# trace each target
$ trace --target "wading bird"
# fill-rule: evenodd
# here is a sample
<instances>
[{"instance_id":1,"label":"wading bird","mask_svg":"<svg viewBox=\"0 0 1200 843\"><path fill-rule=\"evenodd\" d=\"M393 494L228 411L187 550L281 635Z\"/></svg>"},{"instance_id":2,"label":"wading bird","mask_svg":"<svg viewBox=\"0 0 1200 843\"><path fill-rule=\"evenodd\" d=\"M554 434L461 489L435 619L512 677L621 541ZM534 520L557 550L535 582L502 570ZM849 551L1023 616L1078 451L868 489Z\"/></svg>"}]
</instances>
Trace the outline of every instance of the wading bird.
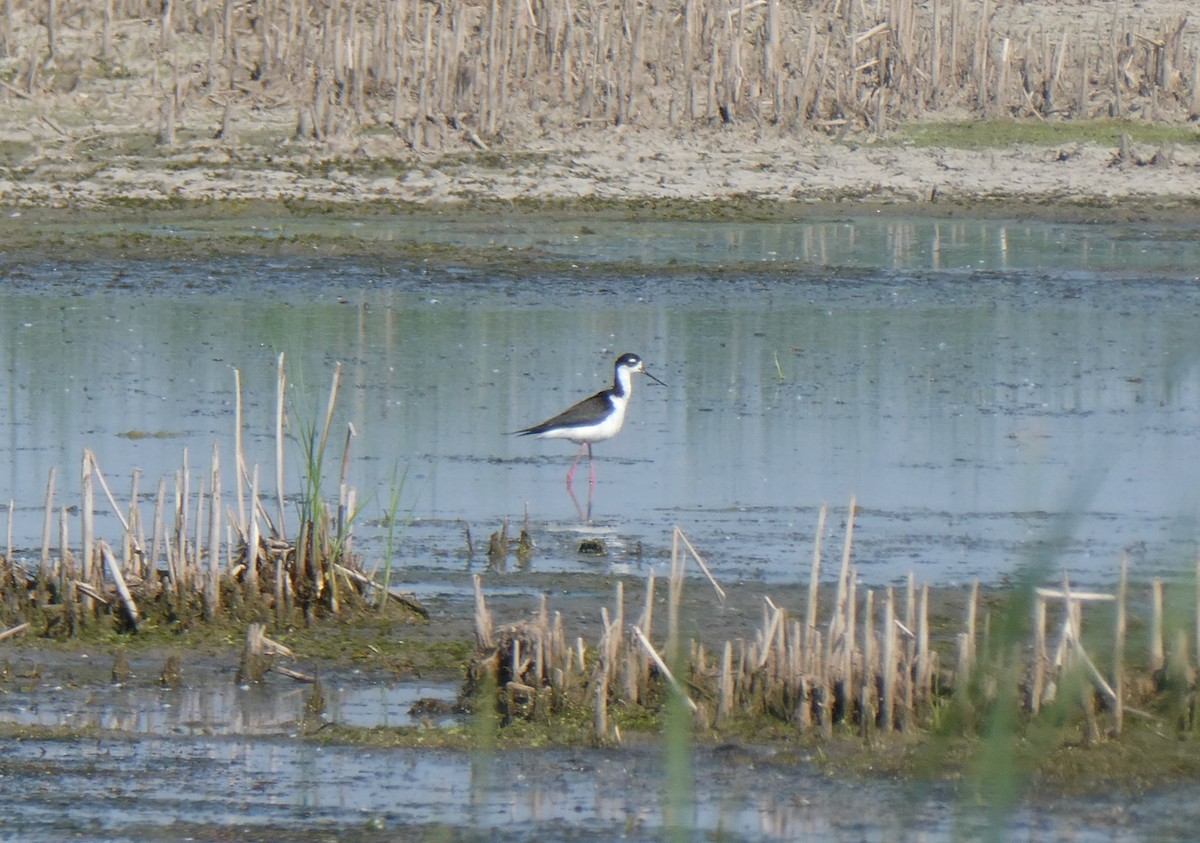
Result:
<instances>
[{"instance_id":1,"label":"wading bird","mask_svg":"<svg viewBox=\"0 0 1200 843\"><path fill-rule=\"evenodd\" d=\"M595 471L592 462L592 444L610 439L621 430L632 391L632 376L636 373L644 374L661 385L666 385L646 370L643 361L637 354L627 353L619 357L614 364L613 386L583 400L544 422L515 432L521 435L531 435L541 439L565 439L580 445L580 450L566 475L567 489L571 493L574 473L586 449L589 462L589 496L596 483Z\"/></svg>"}]
</instances>

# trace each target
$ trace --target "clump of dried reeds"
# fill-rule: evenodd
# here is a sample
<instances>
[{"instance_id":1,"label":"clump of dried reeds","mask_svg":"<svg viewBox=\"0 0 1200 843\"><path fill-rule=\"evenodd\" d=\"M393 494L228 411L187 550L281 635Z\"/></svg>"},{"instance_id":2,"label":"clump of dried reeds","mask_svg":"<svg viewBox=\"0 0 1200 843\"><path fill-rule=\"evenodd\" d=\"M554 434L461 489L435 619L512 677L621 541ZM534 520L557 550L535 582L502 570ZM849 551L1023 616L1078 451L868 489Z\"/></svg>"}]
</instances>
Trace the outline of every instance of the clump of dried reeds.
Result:
<instances>
[{"instance_id":1,"label":"clump of dried reeds","mask_svg":"<svg viewBox=\"0 0 1200 843\"><path fill-rule=\"evenodd\" d=\"M1127 661L1127 590L1124 560L1119 587L1114 594L1078 591L1064 578L1061 588L1030 588L1032 616L995 622L990 612L982 613L978 582L968 590L960 629L933 634L930 624L930 589L909 576L904 587L859 592L852 557L855 502L851 500L837 581L825 622L818 615L824 506L820 513L807 605L801 615L764 596L761 625L752 638L720 642L679 638L685 548L724 602L726 596L682 531L675 529L665 629L655 635L656 579L648 576L640 614L627 618L624 583L616 582L613 607L602 607L600 639L589 649L581 636L568 643L560 614L550 615L544 596L534 619L495 630L479 576L475 579L477 648L465 694L493 688L502 722L585 708L591 711L595 741L603 744L621 740L612 707L659 709L669 694L682 701L702 727L721 728L747 717L792 723L800 732L831 735L835 728L851 728L864 734L930 728L946 722L952 711L964 728L1010 700L1031 716L1048 707L1080 715L1088 740L1121 733L1125 716L1159 717L1132 704L1157 699L1166 688L1177 692L1169 711L1191 724L1196 703L1196 667L1187 659L1187 633L1178 632L1170 659L1163 656L1161 582L1154 583L1155 601L1144 681L1130 681ZM1082 610L1091 603L1111 606L1114 638L1085 644ZM1200 654L1200 613L1196 614L1196 647ZM1026 640L998 631L1002 625ZM1047 632L1053 620L1058 636Z\"/></svg>"},{"instance_id":2,"label":"clump of dried reeds","mask_svg":"<svg viewBox=\"0 0 1200 843\"><path fill-rule=\"evenodd\" d=\"M149 616L160 626L226 619L269 620L284 626L381 604L372 598L379 586L352 550L356 494L346 479L352 427L342 453L336 502L327 503L320 484L339 385L338 371L334 374L323 424L310 430L304 444L306 464L295 526L291 529L283 495L285 418L287 382L283 355L278 360L275 473L278 490L274 513L259 491L260 466L250 464L242 450L241 380L235 371L235 439L233 504L224 489L221 456L215 444L208 467L195 476L185 449L181 470L159 482L151 517L145 517L138 473L134 473L128 504L119 503L91 449L82 454L80 505L61 503L56 494L56 472L52 469L47 483L42 548L35 567L15 559L10 538L6 554L0 558L0 616L28 628L28 618L45 618L45 634L72 635L87 625L106 619L132 632ZM96 536L97 493L103 496L121 527L121 538L112 545ZM425 612L416 600L392 589L391 596L413 611Z\"/></svg>"},{"instance_id":3,"label":"clump of dried reeds","mask_svg":"<svg viewBox=\"0 0 1200 843\"><path fill-rule=\"evenodd\" d=\"M415 150L453 146L484 150L518 126L550 130L592 125L688 126L737 124L828 131L885 130L899 122L948 110L977 117L1081 118L1130 117L1181 121L1200 115L1200 35L1187 17L1152 21L1139 14L1100 13L1071 26L1000 22L996 3L976 0L883 0L787 4L774 0L643 0L605 4L559 0L500 0L427 4L406 0L275 0L271 2L124 0L9 0L0 21L0 53L14 68L5 95L32 99L47 91L70 91L92 76L122 79L151 46L156 55L148 93L157 98L158 142L172 146L202 104L219 115L203 135L236 142L238 114L284 108L291 114L296 138L319 141L379 129L397 133Z\"/></svg>"}]
</instances>

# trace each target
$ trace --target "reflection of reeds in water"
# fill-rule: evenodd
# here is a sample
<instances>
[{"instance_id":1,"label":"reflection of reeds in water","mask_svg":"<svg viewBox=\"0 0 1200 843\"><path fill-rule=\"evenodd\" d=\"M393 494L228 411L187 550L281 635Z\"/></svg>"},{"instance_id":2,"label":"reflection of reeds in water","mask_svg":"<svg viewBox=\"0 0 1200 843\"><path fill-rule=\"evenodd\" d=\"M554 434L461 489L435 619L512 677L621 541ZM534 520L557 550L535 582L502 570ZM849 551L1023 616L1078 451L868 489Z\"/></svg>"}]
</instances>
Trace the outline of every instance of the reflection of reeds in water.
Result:
<instances>
[{"instance_id":1,"label":"reflection of reeds in water","mask_svg":"<svg viewBox=\"0 0 1200 843\"><path fill-rule=\"evenodd\" d=\"M11 92L23 97L74 89L96 72L122 80L149 54L159 56L150 83L158 100L158 142L173 146L203 104L214 116L200 134L234 143L237 113L287 108L298 137L322 141L370 130L396 133L415 151L454 145L485 151L514 124L557 127L636 125L750 124L835 131L882 130L941 108L978 117L1129 117L1183 120L1200 112L1200 66L1195 30L1185 19L1146 20L1144 14L1098 14L1078 25L1028 18L1005 25L1002 5L972 0L882 0L870 3L688 0L603 4L550 0L426 3L398 0L320 3L132 0L97 5L10 0L0 23L0 55L12 58ZM41 117L62 135L71 131Z\"/></svg>"},{"instance_id":2,"label":"reflection of reeds in water","mask_svg":"<svg viewBox=\"0 0 1200 843\"><path fill-rule=\"evenodd\" d=\"M120 505L91 450L84 451L81 474L82 506L77 509L56 503L54 469L47 484L42 548L36 570L27 570L14 559L10 541L7 555L0 559L0 579L6 599L4 616L13 620L44 613L51 634L69 634L100 617L114 617L119 627L134 630L149 616L157 623L182 624L221 618L273 620L285 624L366 605L367 592L380 587L366 574L351 548L357 496L347 481L348 455L354 428L349 428L342 455L336 505L327 504L320 484L338 390L340 372L335 372L322 425L311 425L300 439L306 462L295 527L289 530L282 488L278 490L277 511L273 516L259 493L259 466L251 466L242 451L240 378L236 378L235 505L226 510L220 454L214 445L209 468L199 474L199 489L195 488L186 450L172 486L165 477L158 487L149 536L142 512L136 471L128 507ZM276 434L276 482L283 484L286 380L283 355L279 359ZM96 495L104 495L121 529L121 539L112 545L96 536ZM82 536L77 552L72 549L71 526L77 518ZM417 612L423 609L407 595L392 595ZM51 543L56 515L59 527L57 548Z\"/></svg>"},{"instance_id":3,"label":"reflection of reeds in water","mask_svg":"<svg viewBox=\"0 0 1200 843\"><path fill-rule=\"evenodd\" d=\"M751 639L682 641L679 636L686 553L703 569L722 604L727 597L683 533L676 527L668 589L666 630L655 636L653 613L657 580L647 577L641 613L627 618L624 582L616 582L613 607L600 607L602 630L591 650L580 637L568 643L560 613L551 614L544 596L534 619L495 629L479 577L475 577L477 648L466 689L468 695L492 687L502 723L590 709L595 741L606 744L622 740L613 710L662 710L668 699L677 699L700 727L733 728L746 717L793 724L802 733L831 735L836 727L865 734L958 726L972 731L1005 706L1033 717L1048 709L1056 722L1077 718L1086 741L1120 734L1126 715L1193 721L1196 670L1187 657L1189 633L1181 624L1167 655L1163 655L1164 614L1160 607L1150 618L1146 661L1127 665L1128 594L1124 562L1115 594L1076 591L1065 578L1060 588L1033 588L984 599L976 582L953 603L963 607L960 621L935 631L931 623L931 590L910 575L905 586L860 594L851 555L855 502L851 500L839 573L826 620L819 619L820 529L804 619L764 596L761 624ZM1200 611L1190 621L1200 651ZM1084 606L1096 607L1087 631L1083 623ZM991 607L1002 607L995 632ZM1154 583L1155 604L1160 605L1161 583ZM1013 621L1014 607L1024 619Z\"/></svg>"}]
</instances>

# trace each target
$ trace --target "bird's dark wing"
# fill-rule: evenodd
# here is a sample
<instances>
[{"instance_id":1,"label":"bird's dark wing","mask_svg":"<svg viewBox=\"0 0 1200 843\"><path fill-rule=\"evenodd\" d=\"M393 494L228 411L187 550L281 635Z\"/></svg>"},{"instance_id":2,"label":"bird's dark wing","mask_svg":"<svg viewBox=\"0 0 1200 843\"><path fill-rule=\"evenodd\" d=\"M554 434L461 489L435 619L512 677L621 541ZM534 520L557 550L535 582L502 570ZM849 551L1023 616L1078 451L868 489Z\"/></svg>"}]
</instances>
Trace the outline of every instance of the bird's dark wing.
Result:
<instances>
[{"instance_id":1,"label":"bird's dark wing","mask_svg":"<svg viewBox=\"0 0 1200 843\"><path fill-rule=\"evenodd\" d=\"M568 428L592 424L610 410L611 406L606 391L600 391L594 395L581 401L555 416L529 428L516 431L518 435L537 435L556 428Z\"/></svg>"}]
</instances>

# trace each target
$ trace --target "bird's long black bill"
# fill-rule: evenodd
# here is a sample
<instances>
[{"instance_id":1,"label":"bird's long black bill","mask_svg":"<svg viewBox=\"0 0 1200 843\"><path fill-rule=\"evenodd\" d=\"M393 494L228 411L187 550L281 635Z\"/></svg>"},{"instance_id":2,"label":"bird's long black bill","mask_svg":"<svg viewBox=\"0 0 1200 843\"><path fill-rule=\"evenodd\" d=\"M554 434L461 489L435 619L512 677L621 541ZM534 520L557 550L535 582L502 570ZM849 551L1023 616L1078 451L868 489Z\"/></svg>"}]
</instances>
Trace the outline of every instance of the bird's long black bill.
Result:
<instances>
[{"instance_id":1,"label":"bird's long black bill","mask_svg":"<svg viewBox=\"0 0 1200 843\"><path fill-rule=\"evenodd\" d=\"M642 373L646 375L646 376L660 385L665 387L668 385L643 368Z\"/></svg>"}]
</instances>

